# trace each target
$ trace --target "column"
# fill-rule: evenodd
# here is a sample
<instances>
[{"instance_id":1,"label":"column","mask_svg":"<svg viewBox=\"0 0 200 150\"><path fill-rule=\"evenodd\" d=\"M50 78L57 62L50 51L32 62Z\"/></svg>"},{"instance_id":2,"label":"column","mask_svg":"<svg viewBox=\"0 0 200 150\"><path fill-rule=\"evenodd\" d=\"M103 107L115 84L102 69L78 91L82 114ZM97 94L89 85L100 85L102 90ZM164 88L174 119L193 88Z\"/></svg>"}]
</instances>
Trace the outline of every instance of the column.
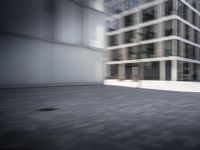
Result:
<instances>
[{"instance_id":1,"label":"column","mask_svg":"<svg viewBox=\"0 0 200 150\"><path fill-rule=\"evenodd\" d=\"M166 68L165 61L160 61L160 80L166 80L166 70L165 72Z\"/></svg>"},{"instance_id":2,"label":"column","mask_svg":"<svg viewBox=\"0 0 200 150\"><path fill-rule=\"evenodd\" d=\"M124 48L122 49L121 50L122 59L121 57L122 60L127 60L127 50L128 49Z\"/></svg>"},{"instance_id":3,"label":"column","mask_svg":"<svg viewBox=\"0 0 200 150\"><path fill-rule=\"evenodd\" d=\"M177 75L178 71L178 66L177 68L178 64L178 61L176 60L172 60L172 63L171 70L172 68L171 73L171 77L172 81L177 81L177 79L178 73Z\"/></svg>"}]
</instances>

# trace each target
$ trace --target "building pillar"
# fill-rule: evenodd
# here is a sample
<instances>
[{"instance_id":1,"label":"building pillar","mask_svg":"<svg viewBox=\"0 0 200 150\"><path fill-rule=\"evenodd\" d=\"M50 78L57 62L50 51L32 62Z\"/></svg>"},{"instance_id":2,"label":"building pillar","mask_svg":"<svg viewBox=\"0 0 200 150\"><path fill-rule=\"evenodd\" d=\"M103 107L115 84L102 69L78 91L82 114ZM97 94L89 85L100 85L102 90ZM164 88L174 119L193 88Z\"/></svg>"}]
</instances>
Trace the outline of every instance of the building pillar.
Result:
<instances>
[{"instance_id":1,"label":"building pillar","mask_svg":"<svg viewBox=\"0 0 200 150\"><path fill-rule=\"evenodd\" d=\"M156 44L155 42L156 48L155 57L164 57L165 55L165 51L164 47L163 42L157 42Z\"/></svg>"},{"instance_id":2,"label":"building pillar","mask_svg":"<svg viewBox=\"0 0 200 150\"><path fill-rule=\"evenodd\" d=\"M165 61L160 61L160 66L159 64L160 68L160 80L166 80L166 68Z\"/></svg>"},{"instance_id":3,"label":"building pillar","mask_svg":"<svg viewBox=\"0 0 200 150\"><path fill-rule=\"evenodd\" d=\"M177 81L178 71L178 61L176 60L172 60L171 63L172 61L171 70L172 68L171 73L171 80L173 81Z\"/></svg>"},{"instance_id":4,"label":"building pillar","mask_svg":"<svg viewBox=\"0 0 200 150\"><path fill-rule=\"evenodd\" d=\"M119 64L119 77L117 77L121 80L125 79L125 64Z\"/></svg>"},{"instance_id":5,"label":"building pillar","mask_svg":"<svg viewBox=\"0 0 200 150\"><path fill-rule=\"evenodd\" d=\"M127 60L127 50L128 49L125 48L121 49L122 60Z\"/></svg>"}]
</instances>

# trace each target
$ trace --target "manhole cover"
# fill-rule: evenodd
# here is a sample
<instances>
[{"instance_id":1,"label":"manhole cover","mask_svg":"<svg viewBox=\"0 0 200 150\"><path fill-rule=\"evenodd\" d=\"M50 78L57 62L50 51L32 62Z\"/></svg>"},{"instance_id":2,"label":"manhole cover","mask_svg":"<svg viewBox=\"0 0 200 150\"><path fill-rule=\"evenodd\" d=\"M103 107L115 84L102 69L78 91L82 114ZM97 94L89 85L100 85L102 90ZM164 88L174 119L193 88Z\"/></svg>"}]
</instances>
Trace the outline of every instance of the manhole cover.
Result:
<instances>
[{"instance_id":1,"label":"manhole cover","mask_svg":"<svg viewBox=\"0 0 200 150\"><path fill-rule=\"evenodd\" d=\"M46 108L37 109L37 111L45 111L43 112L50 111L54 111L58 109L59 108L53 107L44 107Z\"/></svg>"}]
</instances>

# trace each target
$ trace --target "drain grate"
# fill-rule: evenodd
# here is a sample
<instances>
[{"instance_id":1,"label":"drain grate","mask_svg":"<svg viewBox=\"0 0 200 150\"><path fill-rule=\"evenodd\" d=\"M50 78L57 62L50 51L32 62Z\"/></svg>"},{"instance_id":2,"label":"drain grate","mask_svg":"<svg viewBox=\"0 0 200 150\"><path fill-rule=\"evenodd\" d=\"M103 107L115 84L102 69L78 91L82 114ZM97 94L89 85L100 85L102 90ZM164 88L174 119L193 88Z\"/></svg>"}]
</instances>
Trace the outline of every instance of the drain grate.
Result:
<instances>
[{"instance_id":1,"label":"drain grate","mask_svg":"<svg viewBox=\"0 0 200 150\"><path fill-rule=\"evenodd\" d=\"M54 111L58 109L59 108L53 107L47 107L43 108L37 109L37 111L44 111L42 112Z\"/></svg>"}]
</instances>

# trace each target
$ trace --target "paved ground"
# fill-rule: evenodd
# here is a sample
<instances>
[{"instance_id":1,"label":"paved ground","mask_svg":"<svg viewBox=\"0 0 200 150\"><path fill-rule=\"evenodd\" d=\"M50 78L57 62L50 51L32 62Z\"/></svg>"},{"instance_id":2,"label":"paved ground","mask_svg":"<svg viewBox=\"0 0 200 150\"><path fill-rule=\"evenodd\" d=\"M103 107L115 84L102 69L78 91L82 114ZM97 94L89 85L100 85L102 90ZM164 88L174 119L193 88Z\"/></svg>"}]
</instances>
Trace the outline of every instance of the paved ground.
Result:
<instances>
[{"instance_id":1,"label":"paved ground","mask_svg":"<svg viewBox=\"0 0 200 150\"><path fill-rule=\"evenodd\" d=\"M0 150L200 150L200 93L183 93L162 91L138 89L123 87L101 86L76 86L72 87L33 88L21 89L0 89Z\"/></svg>"}]
</instances>

